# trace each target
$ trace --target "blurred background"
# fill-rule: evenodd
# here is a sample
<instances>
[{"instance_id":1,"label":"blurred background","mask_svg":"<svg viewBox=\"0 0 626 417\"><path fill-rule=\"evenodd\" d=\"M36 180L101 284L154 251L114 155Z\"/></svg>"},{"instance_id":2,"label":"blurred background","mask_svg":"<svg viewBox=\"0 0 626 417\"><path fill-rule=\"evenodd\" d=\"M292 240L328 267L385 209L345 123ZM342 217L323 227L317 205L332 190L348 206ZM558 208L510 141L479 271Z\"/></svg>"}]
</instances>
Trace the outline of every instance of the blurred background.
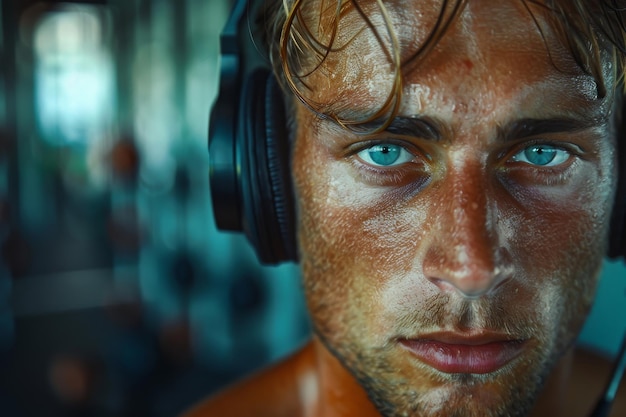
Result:
<instances>
[{"instance_id":1,"label":"blurred background","mask_svg":"<svg viewBox=\"0 0 626 417\"><path fill-rule=\"evenodd\" d=\"M288 353L305 340L309 329L302 305L297 266L261 268L243 237L218 233L213 223L208 186L207 132L209 109L217 91L219 34L230 9L229 2L214 0L124 0L60 2L1 0L0 14L0 333L0 416L173 416L193 402L242 374Z\"/></svg>"},{"instance_id":2,"label":"blurred background","mask_svg":"<svg viewBox=\"0 0 626 417\"><path fill-rule=\"evenodd\" d=\"M230 9L230 0L90 0L59 3L28 0L0 0L0 416L174 416L194 402L253 369L281 358L307 341L309 327L304 309L297 266L261 267L242 236L216 232L209 199L206 134L210 106L217 93L219 33ZM626 325L626 271L622 263L607 263L596 305L581 338L581 343L606 355L614 355Z\"/></svg>"}]
</instances>

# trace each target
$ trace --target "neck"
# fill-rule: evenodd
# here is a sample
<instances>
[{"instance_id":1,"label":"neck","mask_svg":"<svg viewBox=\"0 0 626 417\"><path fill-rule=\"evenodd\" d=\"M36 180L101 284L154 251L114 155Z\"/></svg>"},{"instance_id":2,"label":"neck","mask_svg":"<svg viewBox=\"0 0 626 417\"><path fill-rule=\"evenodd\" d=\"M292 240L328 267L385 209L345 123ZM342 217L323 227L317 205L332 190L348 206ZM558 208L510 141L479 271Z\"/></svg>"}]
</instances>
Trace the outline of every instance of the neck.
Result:
<instances>
[{"instance_id":1,"label":"neck","mask_svg":"<svg viewBox=\"0 0 626 417\"><path fill-rule=\"evenodd\" d=\"M316 363L318 382L318 400L315 407L311 408L311 413L307 413L306 417L351 417L355 416L364 417L381 417L358 382L345 368L326 348L316 336L313 340L313 350Z\"/></svg>"},{"instance_id":2,"label":"neck","mask_svg":"<svg viewBox=\"0 0 626 417\"><path fill-rule=\"evenodd\" d=\"M565 417L563 410L564 408L564 402L567 398L567 393L571 376L574 353L573 347L561 358L547 380L544 388L541 393L530 417L543 417L547 416L554 417Z\"/></svg>"}]
</instances>

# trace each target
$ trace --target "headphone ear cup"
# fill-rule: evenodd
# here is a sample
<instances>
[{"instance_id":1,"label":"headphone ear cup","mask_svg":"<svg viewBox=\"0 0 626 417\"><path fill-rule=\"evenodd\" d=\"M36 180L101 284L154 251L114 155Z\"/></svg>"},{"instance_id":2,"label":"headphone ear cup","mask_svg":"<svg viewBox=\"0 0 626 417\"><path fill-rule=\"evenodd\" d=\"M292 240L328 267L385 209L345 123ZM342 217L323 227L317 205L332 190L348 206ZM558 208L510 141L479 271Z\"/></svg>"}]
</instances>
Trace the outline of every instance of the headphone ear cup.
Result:
<instances>
[{"instance_id":1,"label":"headphone ear cup","mask_svg":"<svg viewBox=\"0 0 626 417\"><path fill-rule=\"evenodd\" d=\"M626 143L624 143L625 136L622 134L618 136L617 152L618 150L618 181L615 198L610 228L608 257L612 258L617 258L621 257L626 261L626 173Z\"/></svg>"},{"instance_id":2,"label":"headphone ear cup","mask_svg":"<svg viewBox=\"0 0 626 417\"><path fill-rule=\"evenodd\" d=\"M242 225L245 233L254 248L261 263L274 264L285 261L297 261L294 206L294 202L290 168L290 146L283 95L275 79L268 70L263 68L255 70L246 80L242 94L242 102L237 140L240 146L241 176Z\"/></svg>"},{"instance_id":3,"label":"headphone ear cup","mask_svg":"<svg viewBox=\"0 0 626 417\"><path fill-rule=\"evenodd\" d=\"M617 258L622 257L626 262L626 142L626 103L624 103L624 98L621 98L621 117L617 122L618 127L616 132L617 142L617 168L618 172L617 185L610 227L608 257L613 258Z\"/></svg>"}]
</instances>

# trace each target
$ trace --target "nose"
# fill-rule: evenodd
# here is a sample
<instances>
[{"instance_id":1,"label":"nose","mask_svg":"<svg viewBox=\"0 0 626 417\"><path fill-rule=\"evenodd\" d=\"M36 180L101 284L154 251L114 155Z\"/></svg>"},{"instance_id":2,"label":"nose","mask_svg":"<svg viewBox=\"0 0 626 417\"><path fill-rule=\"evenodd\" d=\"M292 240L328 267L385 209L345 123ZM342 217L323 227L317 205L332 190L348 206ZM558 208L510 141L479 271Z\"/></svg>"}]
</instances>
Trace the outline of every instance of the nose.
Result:
<instances>
[{"instance_id":1,"label":"nose","mask_svg":"<svg viewBox=\"0 0 626 417\"><path fill-rule=\"evenodd\" d=\"M448 172L442 181L441 188L436 191L439 196L439 202L430 217L435 220L432 236L423 261L423 270L427 279L443 291L456 291L466 298L477 298L487 295L512 277L512 265L510 253L501 245L502 235L499 229L496 189L496 185L491 183L478 164L468 164L462 169Z\"/></svg>"}]
</instances>

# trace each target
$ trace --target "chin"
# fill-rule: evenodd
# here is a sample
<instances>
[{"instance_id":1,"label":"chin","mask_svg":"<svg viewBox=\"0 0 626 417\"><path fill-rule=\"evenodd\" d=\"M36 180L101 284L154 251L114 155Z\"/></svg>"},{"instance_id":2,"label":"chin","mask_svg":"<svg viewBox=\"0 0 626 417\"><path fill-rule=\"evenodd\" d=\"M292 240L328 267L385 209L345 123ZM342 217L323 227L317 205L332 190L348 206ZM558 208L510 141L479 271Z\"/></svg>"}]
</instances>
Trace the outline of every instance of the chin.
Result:
<instances>
[{"instance_id":1,"label":"chin","mask_svg":"<svg viewBox=\"0 0 626 417\"><path fill-rule=\"evenodd\" d=\"M358 381L383 417L522 417L528 415L561 353L544 344L536 347L524 356L496 371L486 374L451 374L438 371L424 364L415 361L402 354L401 349L396 349L391 345L379 349L367 350L345 345L331 351Z\"/></svg>"}]
</instances>

